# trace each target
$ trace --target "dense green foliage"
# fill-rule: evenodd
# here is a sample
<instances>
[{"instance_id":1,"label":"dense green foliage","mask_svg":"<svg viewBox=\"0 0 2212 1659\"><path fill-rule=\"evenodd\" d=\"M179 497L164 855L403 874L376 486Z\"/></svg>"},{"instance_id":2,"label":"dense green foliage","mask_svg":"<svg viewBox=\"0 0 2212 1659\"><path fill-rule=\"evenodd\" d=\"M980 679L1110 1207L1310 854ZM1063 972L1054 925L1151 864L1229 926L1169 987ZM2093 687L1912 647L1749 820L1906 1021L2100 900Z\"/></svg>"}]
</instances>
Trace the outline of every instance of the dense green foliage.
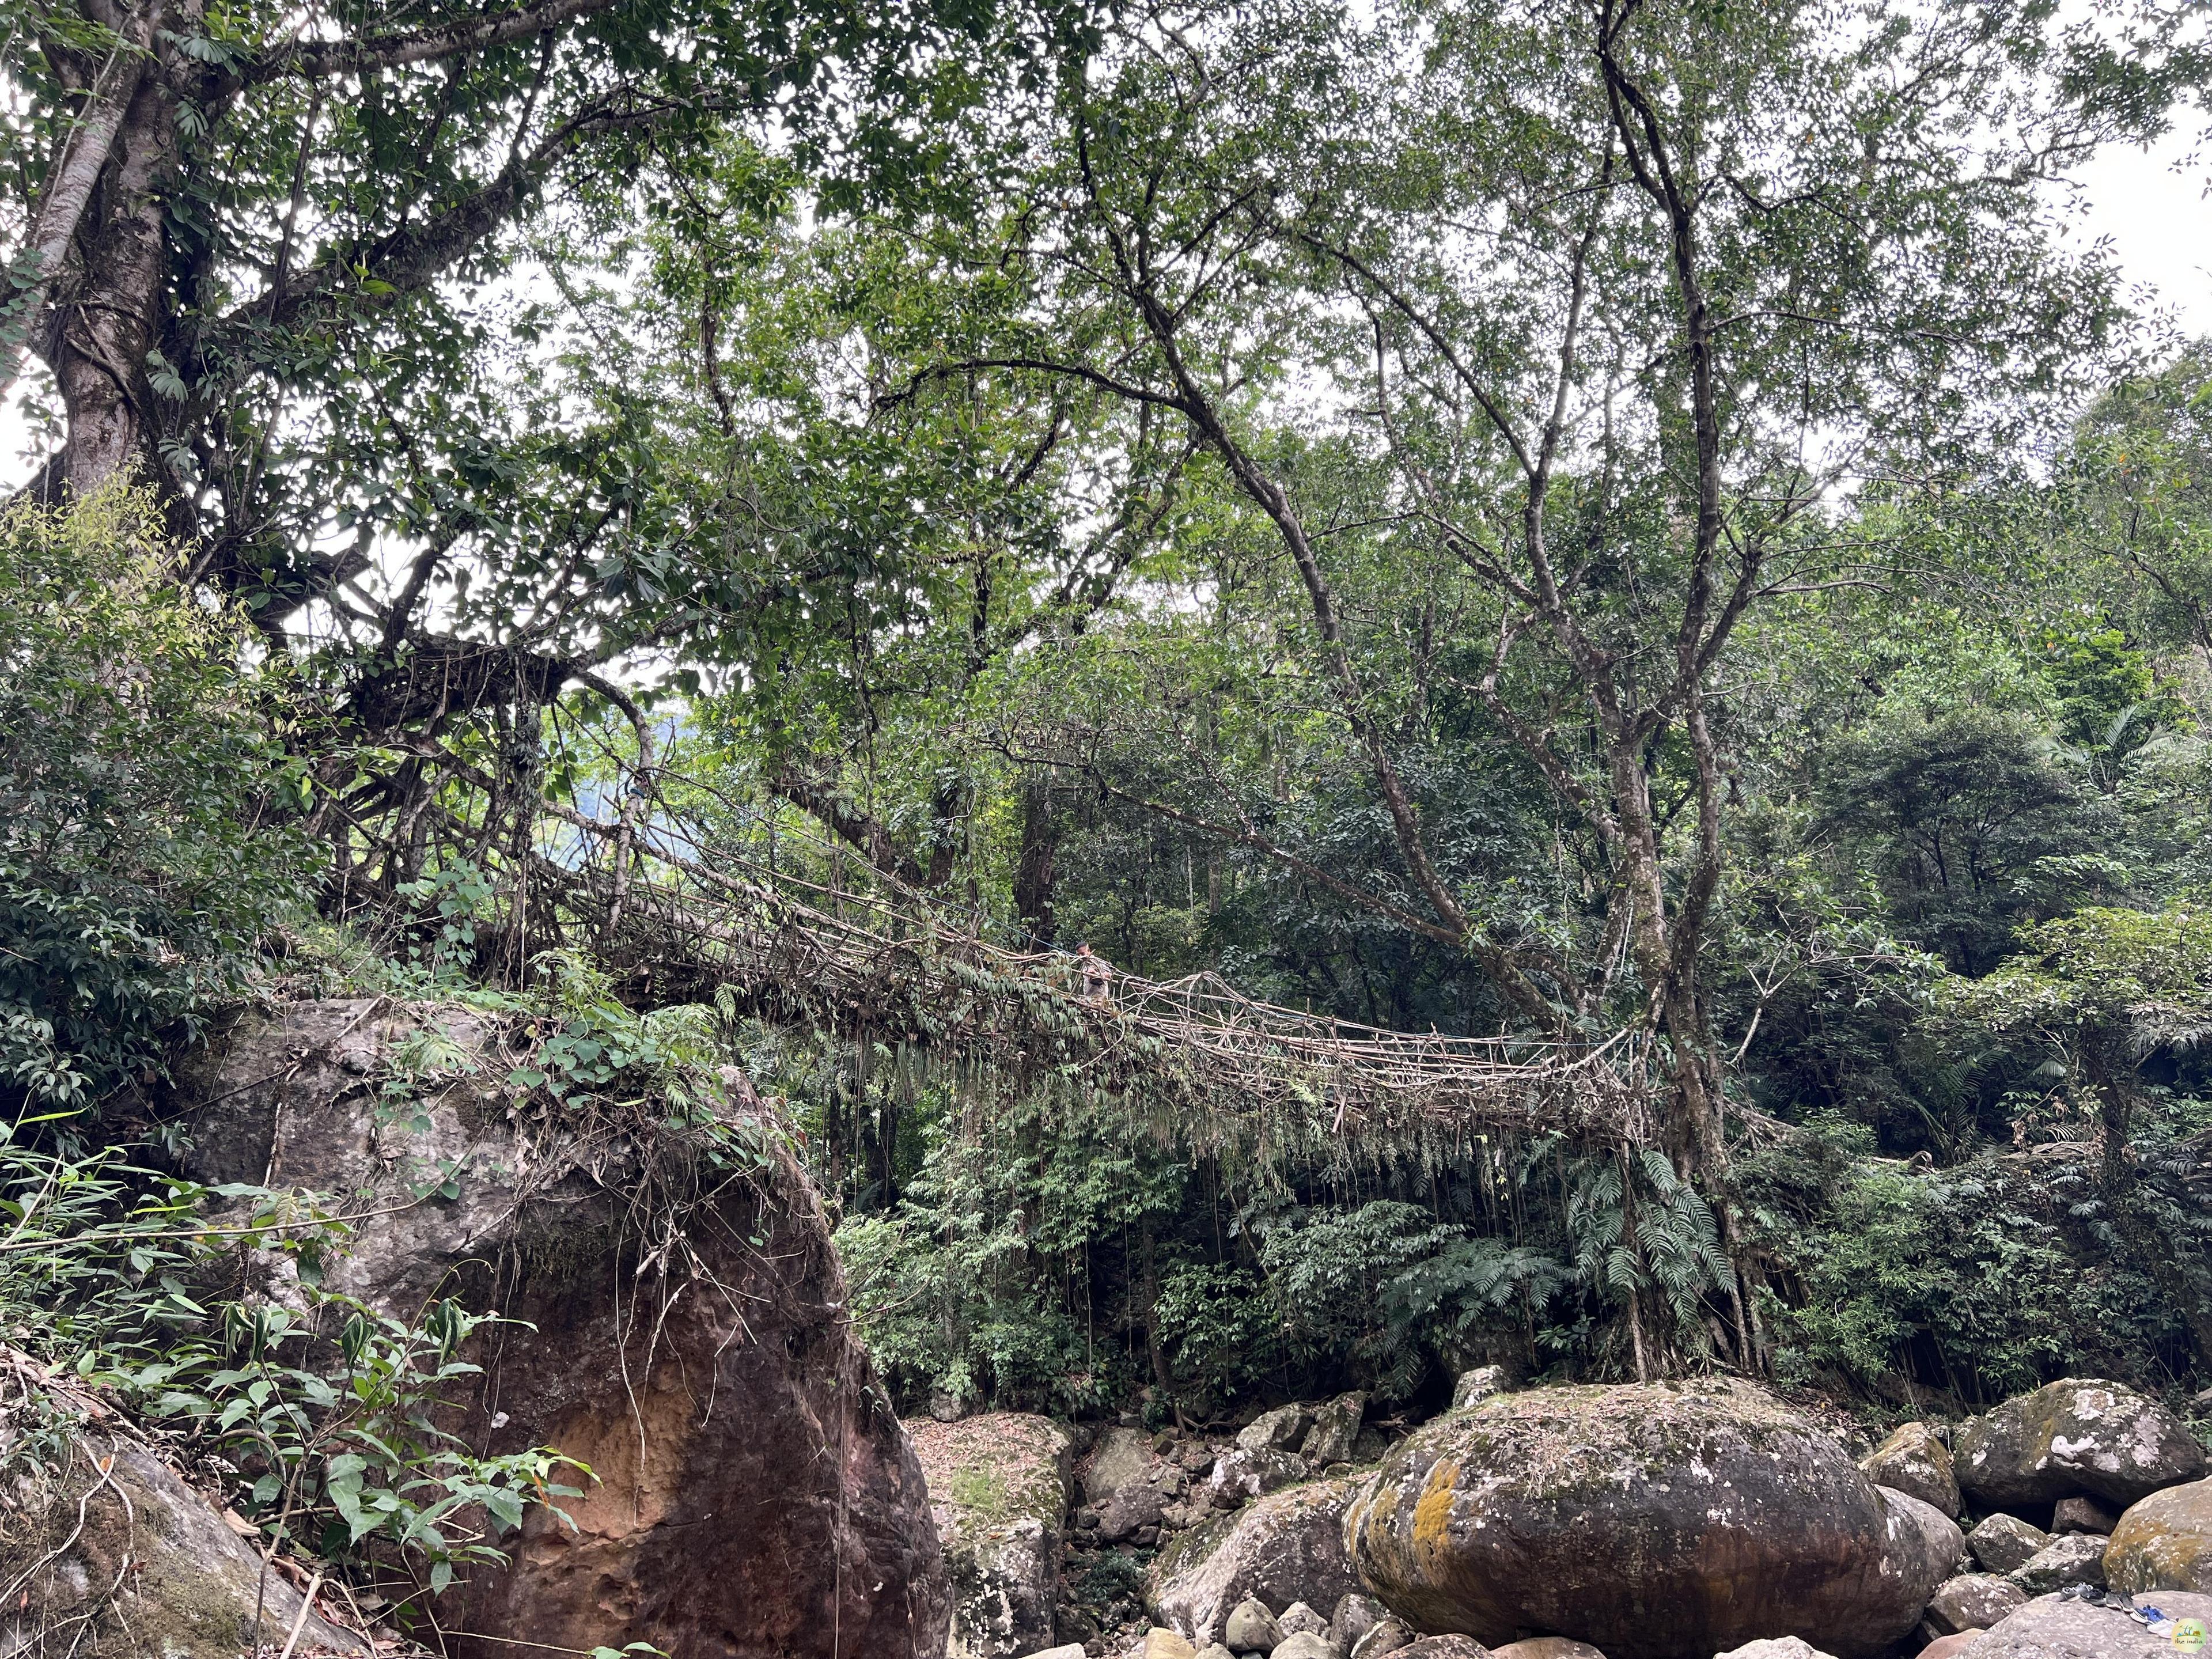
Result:
<instances>
[{"instance_id":1,"label":"dense green foliage","mask_svg":"<svg viewBox=\"0 0 2212 1659\"><path fill-rule=\"evenodd\" d=\"M236 626L177 589L169 550L148 501L117 487L62 515L24 507L0 518L0 1110L73 1111L153 1071L224 996L236 994L262 952L264 932L307 904L311 850L297 823L303 771L283 755L279 732L289 714L282 663L254 665Z\"/></svg>"},{"instance_id":2,"label":"dense green foliage","mask_svg":"<svg viewBox=\"0 0 2212 1659\"><path fill-rule=\"evenodd\" d=\"M0 1081L15 1183L82 1194L0 1295L67 1310L46 1341L228 1458L258 1435L272 1501L333 1551L381 1544L448 1564L496 1540L445 1535L456 1492L505 1521L556 1471L459 1462L429 1425L457 1335L309 1298L346 1336L347 1394L266 1298L195 1291L201 1247L116 1257L114 1216L196 1203L93 1145L217 1006L274 972L451 998L542 1028L505 1084L531 1111L596 1126L649 1101L696 1127L732 1060L776 1097L836 1215L860 1329L898 1396L1217 1419L1269 1396L1360 1385L1390 1407L1432 1403L1469 1363L1584 1379L1727 1366L1881 1413L1982 1401L2070 1370L2174 1390L2212 1382L2212 347L2175 348L2131 313L2106 250L2062 236L2051 184L2100 143L2161 131L2203 58L2158 9L1876 4L1273 0L1122 14L1057 6L741 7L591 0L456 30L459 11L369 10L343 51L246 11L157 45L204 65L207 118L160 204L161 269L72 269L73 311L18 261L0 327L46 362L66 429L35 490L0 514ZM1326 1079L1298 1078L1297 1133L1192 1086L1175 1040L1092 1041L1129 981L1189 977L1340 1023L1502 1040L1533 1068L1611 1067L1601 1122L1531 1085L1514 1115L1372 1127ZM6 120L60 175L74 94L108 38L51 7L16 8L46 48ZM988 982L999 1024L963 1048L944 1008ZM793 940L842 939L844 981Z\"/></svg>"}]
</instances>

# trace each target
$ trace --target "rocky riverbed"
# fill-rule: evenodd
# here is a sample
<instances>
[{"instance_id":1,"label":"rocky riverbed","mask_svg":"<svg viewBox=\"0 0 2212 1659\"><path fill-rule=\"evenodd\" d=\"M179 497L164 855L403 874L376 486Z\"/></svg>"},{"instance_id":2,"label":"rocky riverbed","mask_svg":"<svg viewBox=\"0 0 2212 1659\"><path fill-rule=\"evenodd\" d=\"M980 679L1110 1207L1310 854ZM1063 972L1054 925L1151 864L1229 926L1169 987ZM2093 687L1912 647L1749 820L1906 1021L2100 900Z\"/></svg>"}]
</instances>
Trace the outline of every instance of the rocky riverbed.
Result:
<instances>
[{"instance_id":1,"label":"rocky riverbed","mask_svg":"<svg viewBox=\"0 0 2212 1659\"><path fill-rule=\"evenodd\" d=\"M1058 1427L1008 1415L915 1426L918 1445L977 1448L960 1469L924 1453L955 1584L1002 1586L957 1598L951 1649L982 1659L2162 1659L2191 1651L2195 1620L2212 1624L2212 1488L2197 1425L2160 1402L2096 1379L2063 1379L1962 1423L1909 1423L1856 1457L1834 1427L1746 1382L1714 1379L1655 1385L1512 1389L1488 1369L1463 1377L1451 1410L1424 1424L1368 1423L1362 1395L1280 1407L1228 1433L1144 1432L1131 1423L1073 1432L1079 1455L1062 1474ZM1007 1608L1041 1606L1048 1565L1054 1566L1050 1642L1041 1619L1010 1625ZM1026 1491L1037 1513L1016 1515L1005 1494Z\"/></svg>"}]
</instances>

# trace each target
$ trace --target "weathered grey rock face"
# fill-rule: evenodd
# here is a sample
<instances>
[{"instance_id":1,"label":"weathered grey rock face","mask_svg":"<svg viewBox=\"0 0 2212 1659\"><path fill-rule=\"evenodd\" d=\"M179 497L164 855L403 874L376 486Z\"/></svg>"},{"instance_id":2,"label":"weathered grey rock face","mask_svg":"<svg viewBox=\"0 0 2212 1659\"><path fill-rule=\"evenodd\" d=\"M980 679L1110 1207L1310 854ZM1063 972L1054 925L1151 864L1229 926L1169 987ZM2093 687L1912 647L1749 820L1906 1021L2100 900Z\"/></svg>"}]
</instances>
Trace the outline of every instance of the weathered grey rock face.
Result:
<instances>
[{"instance_id":1,"label":"weathered grey rock face","mask_svg":"<svg viewBox=\"0 0 2212 1659\"><path fill-rule=\"evenodd\" d=\"M1948 1516L1955 1517L1960 1512L1960 1497L1949 1451L1929 1423L1918 1422L1904 1425L1888 1437L1860 1466L1875 1485L1905 1492L1931 1504Z\"/></svg>"},{"instance_id":2,"label":"weathered grey rock face","mask_svg":"<svg viewBox=\"0 0 2212 1659\"><path fill-rule=\"evenodd\" d=\"M2109 1536L2117 1524L2119 1516L2108 1507L2094 1498L2083 1495L2060 1499L2055 1506L2051 1530L2055 1534L2081 1533Z\"/></svg>"},{"instance_id":3,"label":"weathered grey rock face","mask_svg":"<svg viewBox=\"0 0 2212 1659\"><path fill-rule=\"evenodd\" d=\"M1451 1409L1456 1411L1470 1409L1497 1395L1507 1391L1508 1379L1504 1368L1495 1364L1474 1368L1462 1373L1455 1381Z\"/></svg>"},{"instance_id":4,"label":"weathered grey rock face","mask_svg":"<svg viewBox=\"0 0 2212 1659\"><path fill-rule=\"evenodd\" d=\"M1218 1456L1201 1487L1212 1507L1226 1510L1303 1480L1312 1472L1304 1460L1293 1454L1262 1448L1249 1448L1239 1444Z\"/></svg>"},{"instance_id":5,"label":"weathered grey rock face","mask_svg":"<svg viewBox=\"0 0 2212 1659\"><path fill-rule=\"evenodd\" d=\"M1218 1639L1234 1653L1271 1653L1282 1639L1282 1632L1268 1606L1256 1597L1246 1597L1230 1611Z\"/></svg>"},{"instance_id":6,"label":"weathered grey rock face","mask_svg":"<svg viewBox=\"0 0 2212 1659\"><path fill-rule=\"evenodd\" d=\"M1396 1650L1402 1659L1491 1659L1490 1650L1471 1638L1461 1633L1422 1638Z\"/></svg>"},{"instance_id":7,"label":"weathered grey rock face","mask_svg":"<svg viewBox=\"0 0 2212 1659\"><path fill-rule=\"evenodd\" d=\"M2065 1378L2003 1404L1960 1427L1954 1439L1956 1478L1966 1494L1985 1507L2011 1510L2049 1504L2076 1492L2087 1492L2125 1507L2160 1488L2200 1478L2207 1468L2204 1452L2184 1424L2164 1407L2115 1382Z\"/></svg>"},{"instance_id":8,"label":"weathered grey rock face","mask_svg":"<svg viewBox=\"0 0 2212 1659\"><path fill-rule=\"evenodd\" d=\"M1845 1656L1877 1653L1915 1627L1930 1593L1951 1571L1962 1544L1956 1526L1927 1504L1874 1486L1836 1441L1759 1389L1715 1381L1669 1386L1546 1389L1505 1395L1435 1420L1399 1446L1361 1491L1346 1521L1352 1562L1369 1590L1417 1626L1503 1644L1526 1629L1572 1632L1619 1659L1703 1659L1747 1639L1805 1632Z\"/></svg>"},{"instance_id":9,"label":"weathered grey rock face","mask_svg":"<svg viewBox=\"0 0 2212 1659\"><path fill-rule=\"evenodd\" d=\"M844 1285L818 1200L740 1079L720 1131L580 1139L558 1114L518 1123L500 1091L507 1074L486 1024L467 1011L357 999L297 1004L241 1024L196 1066L183 1091L195 1178L297 1186L390 1212L361 1231L349 1254L328 1265L326 1281L381 1308L411 1314L434 1293L507 1314L535 1328L502 1327L472 1355L486 1368L458 1426L480 1449L499 1455L549 1443L590 1464L599 1483L564 1505L573 1526L533 1510L503 1571L482 1570L439 1604L457 1656L507 1659L516 1649L471 1633L576 1649L645 1641L690 1659L937 1658L951 1612L935 1528L912 1448L849 1328ZM380 1111L380 1087L397 1049L427 1028L477 1068L421 1085L405 1111ZM679 1226L681 1243L651 1264L640 1218ZM704 1140L753 1165L742 1177L702 1164Z\"/></svg>"},{"instance_id":10,"label":"weathered grey rock face","mask_svg":"<svg viewBox=\"0 0 2212 1659\"><path fill-rule=\"evenodd\" d=\"M2103 1586L2106 1579L2103 1565L2106 1540L2098 1535L2073 1534L2055 1538L2027 1562L2007 1576L2031 1596L2053 1591L2075 1584Z\"/></svg>"},{"instance_id":11,"label":"weathered grey rock face","mask_svg":"<svg viewBox=\"0 0 2212 1659\"><path fill-rule=\"evenodd\" d=\"M1777 1638L1764 1638L1744 1644L1725 1654L1717 1656L1715 1659L1833 1659L1830 1656L1797 1636Z\"/></svg>"},{"instance_id":12,"label":"weathered grey rock face","mask_svg":"<svg viewBox=\"0 0 2212 1659\"><path fill-rule=\"evenodd\" d=\"M1291 1451L1297 1449L1312 1417L1306 1407L1292 1403L1266 1413L1240 1431L1236 1439L1239 1449Z\"/></svg>"},{"instance_id":13,"label":"weathered grey rock face","mask_svg":"<svg viewBox=\"0 0 2212 1659\"><path fill-rule=\"evenodd\" d=\"M2144 1498L2124 1511L2112 1532L2104 1558L2108 1580L2112 1589L2130 1594L2160 1590L2179 1590L2212 1594L2212 1479L2167 1489Z\"/></svg>"},{"instance_id":14,"label":"weathered grey rock face","mask_svg":"<svg viewBox=\"0 0 2212 1659\"><path fill-rule=\"evenodd\" d=\"M234 1659L240 1654L281 1650L297 1620L302 1627L298 1654L373 1656L370 1640L311 1611L301 1620L303 1596L281 1572L269 1570L214 1507L143 1446L131 1439L93 1437L75 1443L68 1468L53 1470L35 1522L19 1507L0 1539L0 1580L16 1588L0 1615L0 1651L28 1656L69 1653L89 1659Z\"/></svg>"},{"instance_id":15,"label":"weathered grey rock face","mask_svg":"<svg viewBox=\"0 0 2212 1659\"><path fill-rule=\"evenodd\" d=\"M1492 1650L1492 1659L1607 1659L1601 1650L1587 1644L1565 1638L1542 1637L1524 1639Z\"/></svg>"},{"instance_id":16,"label":"weathered grey rock face","mask_svg":"<svg viewBox=\"0 0 2212 1659\"><path fill-rule=\"evenodd\" d=\"M1313 1423L1299 1449L1301 1455L1316 1470L1352 1459L1364 1418L1367 1400L1365 1392L1351 1392L1340 1395L1316 1409Z\"/></svg>"},{"instance_id":17,"label":"weathered grey rock face","mask_svg":"<svg viewBox=\"0 0 2212 1659\"><path fill-rule=\"evenodd\" d=\"M1345 1554L1343 1524L1352 1483L1340 1480L1314 1482L1264 1497L1231 1517L1219 1517L1183 1535L1156 1558L1149 1575L1147 1604L1154 1617L1202 1642L1218 1639L1231 1610L1249 1596L1275 1609L1299 1601L1334 1607L1343 1597L1361 1589Z\"/></svg>"},{"instance_id":18,"label":"weathered grey rock face","mask_svg":"<svg viewBox=\"0 0 2212 1659\"><path fill-rule=\"evenodd\" d=\"M1135 1430L1116 1427L1107 1430L1080 1471L1085 1501L1092 1506L1102 1506L1124 1485L1142 1476L1152 1456L1148 1439Z\"/></svg>"},{"instance_id":19,"label":"weathered grey rock face","mask_svg":"<svg viewBox=\"0 0 2212 1659\"><path fill-rule=\"evenodd\" d=\"M1354 1644L1350 1659L1381 1659L1381 1656L1400 1652L1416 1639L1416 1635L1407 1625L1394 1614L1381 1620Z\"/></svg>"},{"instance_id":20,"label":"weathered grey rock face","mask_svg":"<svg viewBox=\"0 0 2212 1659\"><path fill-rule=\"evenodd\" d=\"M932 1421L908 1425L927 1485L953 1601L948 1659L1006 1659L1052 1645L1061 1541L1069 1499L1070 1445L1066 1434L1047 1419L1014 1413L994 1413L967 1418L949 1425Z\"/></svg>"},{"instance_id":21,"label":"weathered grey rock face","mask_svg":"<svg viewBox=\"0 0 2212 1659\"><path fill-rule=\"evenodd\" d=\"M1934 1592L1925 1613L1928 1623L1938 1634L1952 1634L1969 1629L1987 1629L2031 1600L2027 1592L2008 1580L1990 1575L1964 1575L1947 1581Z\"/></svg>"},{"instance_id":22,"label":"weathered grey rock face","mask_svg":"<svg viewBox=\"0 0 2212 1659\"><path fill-rule=\"evenodd\" d=\"M1362 1638L1387 1615L1387 1609L1371 1597L1356 1593L1341 1596L1333 1610L1328 1632L1332 1644L1348 1656Z\"/></svg>"},{"instance_id":23,"label":"weathered grey rock face","mask_svg":"<svg viewBox=\"0 0 2212 1659\"><path fill-rule=\"evenodd\" d=\"M1984 1520L1966 1534L1966 1542L1977 1563L1988 1573L2007 1574L2025 1565L2051 1542L2052 1535L2016 1517L1999 1514Z\"/></svg>"},{"instance_id":24,"label":"weathered grey rock face","mask_svg":"<svg viewBox=\"0 0 2212 1659\"><path fill-rule=\"evenodd\" d=\"M2166 1636L2155 1636L2122 1611L2053 1595L2037 1598L1995 1625L1964 1649L1960 1659L2176 1659L2177 1651Z\"/></svg>"}]
</instances>

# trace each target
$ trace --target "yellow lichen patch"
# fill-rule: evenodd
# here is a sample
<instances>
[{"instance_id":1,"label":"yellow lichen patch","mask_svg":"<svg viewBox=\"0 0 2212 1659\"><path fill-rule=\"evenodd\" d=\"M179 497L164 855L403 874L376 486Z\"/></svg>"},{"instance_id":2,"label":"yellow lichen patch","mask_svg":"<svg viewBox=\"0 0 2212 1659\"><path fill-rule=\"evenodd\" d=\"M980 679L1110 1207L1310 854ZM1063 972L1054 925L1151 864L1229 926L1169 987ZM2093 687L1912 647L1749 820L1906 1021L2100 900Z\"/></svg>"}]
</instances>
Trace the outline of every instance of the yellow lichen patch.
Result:
<instances>
[{"instance_id":1,"label":"yellow lichen patch","mask_svg":"<svg viewBox=\"0 0 2212 1659\"><path fill-rule=\"evenodd\" d=\"M1416 1548L1426 1552L1435 1551L1447 1545L1451 1506L1460 1464L1455 1459L1439 1459L1431 1467L1415 1510L1413 1538Z\"/></svg>"}]
</instances>

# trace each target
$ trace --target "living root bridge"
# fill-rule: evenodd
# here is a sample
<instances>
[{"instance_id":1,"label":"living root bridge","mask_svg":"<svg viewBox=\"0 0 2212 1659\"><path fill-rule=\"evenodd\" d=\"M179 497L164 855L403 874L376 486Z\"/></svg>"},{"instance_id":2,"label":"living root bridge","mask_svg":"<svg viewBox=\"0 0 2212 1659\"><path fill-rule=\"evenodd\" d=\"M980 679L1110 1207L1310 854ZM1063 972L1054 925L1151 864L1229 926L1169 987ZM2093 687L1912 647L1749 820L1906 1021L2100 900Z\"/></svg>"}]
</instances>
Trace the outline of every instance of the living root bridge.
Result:
<instances>
[{"instance_id":1,"label":"living root bridge","mask_svg":"<svg viewBox=\"0 0 2212 1659\"><path fill-rule=\"evenodd\" d=\"M1394 1031L1253 1000L1211 973L1163 983L1116 971L1105 994L1087 995L1078 965L1065 954L1016 952L942 923L923 907L828 890L767 866L717 853L709 864L660 853L629 883L611 953L661 995L717 999L775 1024L834 1030L866 1045L886 1043L922 1066L955 1068L978 1110L1019 1092L1042 1091L1148 1121L1161 1138L1208 1150L1237 1147L1268 1162L1285 1156L1326 1162L1453 1153L1482 1135L1510 1139L1556 1132L1580 1143L1613 1145L1650 1139L1648 1038L1625 1031L1603 1044L1570 1045Z\"/></svg>"}]
</instances>

